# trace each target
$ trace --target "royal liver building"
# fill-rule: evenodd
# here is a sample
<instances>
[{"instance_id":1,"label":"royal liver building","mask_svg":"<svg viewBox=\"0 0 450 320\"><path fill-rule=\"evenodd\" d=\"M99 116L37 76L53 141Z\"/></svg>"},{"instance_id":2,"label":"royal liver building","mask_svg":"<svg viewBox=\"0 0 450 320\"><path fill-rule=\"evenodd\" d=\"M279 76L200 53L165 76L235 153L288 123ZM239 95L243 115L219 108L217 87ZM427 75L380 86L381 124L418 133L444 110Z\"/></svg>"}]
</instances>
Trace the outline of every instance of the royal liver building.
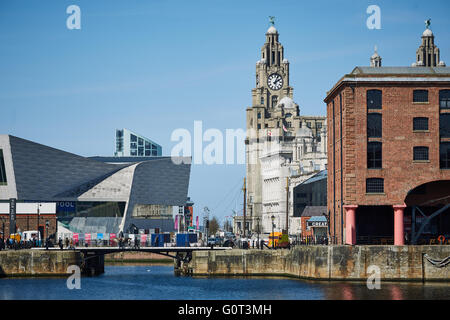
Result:
<instances>
[{"instance_id":1,"label":"royal liver building","mask_svg":"<svg viewBox=\"0 0 450 320\"><path fill-rule=\"evenodd\" d=\"M326 118L315 116L301 116L299 107L293 100L293 89L289 82L289 62L284 55L284 49L279 40L279 34L272 20L271 25L266 34L266 40L261 50L261 58L256 64L256 85L252 92L252 106L246 109L247 119L246 158L247 196L246 216L248 227L253 234L259 232L269 234L272 230L272 216L274 216L275 231L281 231L286 228L286 216L289 215L289 234L298 234L300 226L300 218L295 216L293 188L320 171L326 169ZM290 207L285 208L288 202Z\"/></svg>"}]
</instances>

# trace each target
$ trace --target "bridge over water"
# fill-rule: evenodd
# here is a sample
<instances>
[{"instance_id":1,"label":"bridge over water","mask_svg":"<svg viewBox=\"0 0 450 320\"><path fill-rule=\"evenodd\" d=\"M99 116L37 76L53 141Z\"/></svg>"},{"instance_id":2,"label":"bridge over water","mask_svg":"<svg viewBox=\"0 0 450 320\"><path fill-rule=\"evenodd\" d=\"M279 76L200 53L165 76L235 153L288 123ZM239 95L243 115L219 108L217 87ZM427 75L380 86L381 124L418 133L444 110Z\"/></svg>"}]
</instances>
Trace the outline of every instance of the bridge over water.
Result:
<instances>
[{"instance_id":1,"label":"bridge over water","mask_svg":"<svg viewBox=\"0 0 450 320\"><path fill-rule=\"evenodd\" d=\"M79 265L85 275L98 275L104 272L104 255L107 254L122 252L146 252L158 254L170 257L175 260L174 269L175 273L180 274L182 270L184 274L190 274L189 270L186 269L192 257L192 252L197 251L219 251L230 250L233 248L227 247L117 247L88 247L79 246L69 249L60 249L59 247L43 248L32 248L32 250L51 251L66 251L68 250L78 252L80 253L80 260Z\"/></svg>"}]
</instances>

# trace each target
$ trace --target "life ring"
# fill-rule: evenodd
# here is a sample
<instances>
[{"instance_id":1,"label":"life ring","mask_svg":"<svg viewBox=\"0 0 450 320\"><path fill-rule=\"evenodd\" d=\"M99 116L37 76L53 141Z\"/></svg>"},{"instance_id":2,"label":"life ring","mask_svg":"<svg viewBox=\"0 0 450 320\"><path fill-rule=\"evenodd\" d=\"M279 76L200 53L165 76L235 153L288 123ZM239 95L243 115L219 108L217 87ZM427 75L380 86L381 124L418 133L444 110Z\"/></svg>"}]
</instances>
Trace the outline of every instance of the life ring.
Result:
<instances>
[{"instance_id":1,"label":"life ring","mask_svg":"<svg viewBox=\"0 0 450 320\"><path fill-rule=\"evenodd\" d=\"M436 239L438 240L440 244L444 244L445 242L445 237L442 235L441 235Z\"/></svg>"}]
</instances>

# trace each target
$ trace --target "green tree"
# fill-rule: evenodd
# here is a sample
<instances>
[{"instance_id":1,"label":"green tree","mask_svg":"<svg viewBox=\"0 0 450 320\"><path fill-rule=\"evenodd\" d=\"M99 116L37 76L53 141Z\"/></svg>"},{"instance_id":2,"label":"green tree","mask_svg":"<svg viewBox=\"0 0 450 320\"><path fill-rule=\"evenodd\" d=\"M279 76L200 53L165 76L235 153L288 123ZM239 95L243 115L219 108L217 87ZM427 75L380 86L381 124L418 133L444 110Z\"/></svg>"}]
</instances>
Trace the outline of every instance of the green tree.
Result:
<instances>
[{"instance_id":1,"label":"green tree","mask_svg":"<svg viewBox=\"0 0 450 320\"><path fill-rule=\"evenodd\" d=\"M219 229L219 223L217 218L215 217L214 217L210 220L209 225L209 235L212 236L216 234L216 233Z\"/></svg>"}]
</instances>

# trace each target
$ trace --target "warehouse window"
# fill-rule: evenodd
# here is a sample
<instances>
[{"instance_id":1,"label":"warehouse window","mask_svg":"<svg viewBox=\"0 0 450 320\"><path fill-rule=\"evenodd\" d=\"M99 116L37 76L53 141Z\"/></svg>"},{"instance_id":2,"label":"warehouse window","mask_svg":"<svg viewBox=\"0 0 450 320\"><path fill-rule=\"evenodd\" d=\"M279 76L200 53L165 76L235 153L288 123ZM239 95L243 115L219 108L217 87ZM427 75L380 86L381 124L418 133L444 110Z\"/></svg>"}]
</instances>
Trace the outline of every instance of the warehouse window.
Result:
<instances>
[{"instance_id":1,"label":"warehouse window","mask_svg":"<svg viewBox=\"0 0 450 320\"><path fill-rule=\"evenodd\" d=\"M367 145L367 168L374 169L381 169L382 167L382 143L380 142L369 142Z\"/></svg>"},{"instance_id":2,"label":"warehouse window","mask_svg":"<svg viewBox=\"0 0 450 320\"><path fill-rule=\"evenodd\" d=\"M384 193L384 180L381 178L370 178L366 179L366 193Z\"/></svg>"},{"instance_id":3,"label":"warehouse window","mask_svg":"<svg viewBox=\"0 0 450 320\"><path fill-rule=\"evenodd\" d=\"M382 109L382 91L380 90L368 90L367 93L367 108L370 109Z\"/></svg>"},{"instance_id":4,"label":"warehouse window","mask_svg":"<svg viewBox=\"0 0 450 320\"><path fill-rule=\"evenodd\" d=\"M424 117L417 117L413 119L413 131L424 131L428 130L428 118Z\"/></svg>"},{"instance_id":5,"label":"warehouse window","mask_svg":"<svg viewBox=\"0 0 450 320\"><path fill-rule=\"evenodd\" d=\"M379 113L369 113L367 119L367 136L370 137L382 137L382 115Z\"/></svg>"},{"instance_id":6,"label":"warehouse window","mask_svg":"<svg viewBox=\"0 0 450 320\"><path fill-rule=\"evenodd\" d=\"M440 168L443 169L450 169L450 142L444 142L440 143Z\"/></svg>"},{"instance_id":7,"label":"warehouse window","mask_svg":"<svg viewBox=\"0 0 450 320\"><path fill-rule=\"evenodd\" d=\"M439 94L440 108L443 109L450 109L450 90L440 90Z\"/></svg>"},{"instance_id":8,"label":"warehouse window","mask_svg":"<svg viewBox=\"0 0 450 320\"><path fill-rule=\"evenodd\" d=\"M413 93L413 102L428 102L428 90L414 90Z\"/></svg>"},{"instance_id":9,"label":"warehouse window","mask_svg":"<svg viewBox=\"0 0 450 320\"><path fill-rule=\"evenodd\" d=\"M440 114L440 128L439 126L440 136L442 138L450 138L450 114L448 113L444 114Z\"/></svg>"},{"instance_id":10,"label":"warehouse window","mask_svg":"<svg viewBox=\"0 0 450 320\"><path fill-rule=\"evenodd\" d=\"M413 150L413 160L429 160L429 148L427 147L420 146L418 147L414 147Z\"/></svg>"},{"instance_id":11,"label":"warehouse window","mask_svg":"<svg viewBox=\"0 0 450 320\"><path fill-rule=\"evenodd\" d=\"M0 185L5 185L7 184L6 173L5 167L3 154L3 150L0 149Z\"/></svg>"}]
</instances>

